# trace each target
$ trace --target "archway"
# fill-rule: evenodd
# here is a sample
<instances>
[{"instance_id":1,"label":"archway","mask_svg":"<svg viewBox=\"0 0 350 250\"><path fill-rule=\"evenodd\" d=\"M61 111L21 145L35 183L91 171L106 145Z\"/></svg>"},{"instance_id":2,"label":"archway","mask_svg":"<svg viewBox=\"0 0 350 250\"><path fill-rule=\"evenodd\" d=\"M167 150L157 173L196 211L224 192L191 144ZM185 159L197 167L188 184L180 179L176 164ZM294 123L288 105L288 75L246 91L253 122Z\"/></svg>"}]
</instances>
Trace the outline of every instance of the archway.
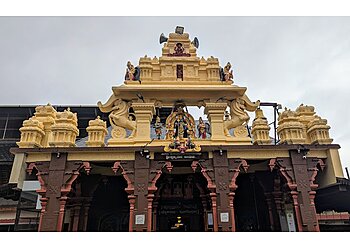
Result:
<instances>
[{"instance_id":1,"label":"archway","mask_svg":"<svg viewBox=\"0 0 350 250\"><path fill-rule=\"evenodd\" d=\"M263 189L260 184L254 173L249 173L245 174L242 174L237 177L236 183L238 187L236 191L235 200L235 211L236 231L246 232L247 231L251 231L255 232L260 231L270 231L269 217L269 213L267 204L265 198Z\"/></svg>"},{"instance_id":2,"label":"archway","mask_svg":"<svg viewBox=\"0 0 350 250\"><path fill-rule=\"evenodd\" d=\"M191 166L191 162L173 162L173 168L171 172L163 173L156 183L158 189L155 195L154 206L156 221L156 231L167 232L178 231L199 232L208 230L207 217L211 207L208 188L207 190L207 182L201 173L193 173Z\"/></svg>"},{"instance_id":3,"label":"archway","mask_svg":"<svg viewBox=\"0 0 350 250\"><path fill-rule=\"evenodd\" d=\"M95 191L92 199L91 206L89 212L88 220L87 231L128 231L129 223L129 203L125 189L127 186L125 179L121 176L103 176L100 180L98 185Z\"/></svg>"}]
</instances>

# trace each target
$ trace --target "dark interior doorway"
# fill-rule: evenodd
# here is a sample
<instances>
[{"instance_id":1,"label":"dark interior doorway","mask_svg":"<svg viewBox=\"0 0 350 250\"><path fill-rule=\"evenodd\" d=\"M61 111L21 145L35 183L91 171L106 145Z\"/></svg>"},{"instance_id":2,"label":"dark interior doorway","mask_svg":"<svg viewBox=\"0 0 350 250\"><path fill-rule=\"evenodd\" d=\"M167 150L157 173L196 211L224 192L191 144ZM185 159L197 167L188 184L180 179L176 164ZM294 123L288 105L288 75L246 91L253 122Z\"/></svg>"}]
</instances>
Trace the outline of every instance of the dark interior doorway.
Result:
<instances>
[{"instance_id":1,"label":"dark interior doorway","mask_svg":"<svg viewBox=\"0 0 350 250\"><path fill-rule=\"evenodd\" d=\"M129 217L129 204L127 196L125 189L128 185L122 176L103 176L100 180L98 185L94 193L91 205L89 212L87 231L100 231L104 232L113 231L128 231Z\"/></svg>"},{"instance_id":2,"label":"dark interior doorway","mask_svg":"<svg viewBox=\"0 0 350 250\"><path fill-rule=\"evenodd\" d=\"M245 174L239 175L236 182L238 186L235 197L235 212L236 230L241 232L254 231L252 232L263 231L270 231L269 216L268 209L265 198L263 190L261 186L255 177L255 173Z\"/></svg>"},{"instance_id":3,"label":"dark interior doorway","mask_svg":"<svg viewBox=\"0 0 350 250\"><path fill-rule=\"evenodd\" d=\"M156 195L157 212L156 215L156 231L167 232L185 231L190 232L196 232L205 231L205 222L206 212L210 205L208 202L208 193L206 189L206 181L200 173L187 173L185 174L163 174L157 182L158 191Z\"/></svg>"}]
</instances>

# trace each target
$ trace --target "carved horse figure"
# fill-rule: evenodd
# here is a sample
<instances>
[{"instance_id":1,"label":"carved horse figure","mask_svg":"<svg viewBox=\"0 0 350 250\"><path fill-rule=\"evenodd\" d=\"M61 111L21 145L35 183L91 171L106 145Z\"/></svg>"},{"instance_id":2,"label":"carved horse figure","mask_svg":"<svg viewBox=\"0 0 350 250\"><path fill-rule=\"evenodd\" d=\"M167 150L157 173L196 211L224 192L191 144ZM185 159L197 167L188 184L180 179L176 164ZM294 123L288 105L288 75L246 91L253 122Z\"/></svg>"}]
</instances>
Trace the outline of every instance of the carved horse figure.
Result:
<instances>
[{"instance_id":1,"label":"carved horse figure","mask_svg":"<svg viewBox=\"0 0 350 250\"><path fill-rule=\"evenodd\" d=\"M126 132L125 129L131 130L131 134L128 138L132 138L135 136L136 132L136 121L129 119L130 115L129 112L130 104L123 100L119 98L112 96L107 102L104 106L100 101L98 104L99 107L102 112L111 112L109 116L110 123L113 129L112 133L112 137L115 138L122 138L126 136Z\"/></svg>"},{"instance_id":2,"label":"carved horse figure","mask_svg":"<svg viewBox=\"0 0 350 250\"><path fill-rule=\"evenodd\" d=\"M124 101L120 99L117 99L114 103L114 108L113 106L112 111L109 116L109 120L114 130L117 127L122 127L122 128L131 130L131 134L128 138L132 138L135 136L136 130L136 121L133 121L129 119L129 109L130 105Z\"/></svg>"},{"instance_id":3,"label":"carved horse figure","mask_svg":"<svg viewBox=\"0 0 350 250\"><path fill-rule=\"evenodd\" d=\"M256 110L260 103L260 101L252 102L249 99L246 95L241 96L243 97L239 97L235 99L229 103L231 119L224 121L224 134L227 136L231 136L229 132L230 129L239 127L240 126L248 124L250 118L246 110L252 112Z\"/></svg>"}]
</instances>

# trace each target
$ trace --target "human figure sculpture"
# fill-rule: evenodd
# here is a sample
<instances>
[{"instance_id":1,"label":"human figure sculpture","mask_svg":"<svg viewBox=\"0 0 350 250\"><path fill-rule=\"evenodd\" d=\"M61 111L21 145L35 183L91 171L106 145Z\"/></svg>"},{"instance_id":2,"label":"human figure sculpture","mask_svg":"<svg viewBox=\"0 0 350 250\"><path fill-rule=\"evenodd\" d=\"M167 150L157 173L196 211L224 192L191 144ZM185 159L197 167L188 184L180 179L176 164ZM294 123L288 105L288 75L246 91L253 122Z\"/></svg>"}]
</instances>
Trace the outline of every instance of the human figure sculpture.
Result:
<instances>
[{"instance_id":1,"label":"human figure sculpture","mask_svg":"<svg viewBox=\"0 0 350 250\"><path fill-rule=\"evenodd\" d=\"M125 80L135 80L135 77L134 77L136 70L134 66L132 65L130 61L127 62L127 67L126 71Z\"/></svg>"},{"instance_id":2,"label":"human figure sculpture","mask_svg":"<svg viewBox=\"0 0 350 250\"><path fill-rule=\"evenodd\" d=\"M176 117L176 119L174 125L174 137L177 138L181 139L189 137L188 136L188 124L183 114L178 114Z\"/></svg>"},{"instance_id":3,"label":"human figure sculpture","mask_svg":"<svg viewBox=\"0 0 350 250\"><path fill-rule=\"evenodd\" d=\"M199 124L197 125L198 133L198 138L205 139L206 139L207 135L205 134L207 134L206 125L203 121L202 117L200 117L199 120Z\"/></svg>"},{"instance_id":4,"label":"human figure sculpture","mask_svg":"<svg viewBox=\"0 0 350 250\"><path fill-rule=\"evenodd\" d=\"M177 43L175 46L174 51L175 52L174 55L183 55L184 53L184 49L182 44L181 43Z\"/></svg>"},{"instance_id":5,"label":"human figure sculpture","mask_svg":"<svg viewBox=\"0 0 350 250\"><path fill-rule=\"evenodd\" d=\"M156 119L156 121L154 125L155 132L158 140L161 138L162 132L162 124L159 116L157 116Z\"/></svg>"},{"instance_id":6,"label":"human figure sculpture","mask_svg":"<svg viewBox=\"0 0 350 250\"><path fill-rule=\"evenodd\" d=\"M224 80L227 81L228 81L233 79L233 70L231 69L231 65L229 61L224 68L223 70L224 76Z\"/></svg>"}]
</instances>

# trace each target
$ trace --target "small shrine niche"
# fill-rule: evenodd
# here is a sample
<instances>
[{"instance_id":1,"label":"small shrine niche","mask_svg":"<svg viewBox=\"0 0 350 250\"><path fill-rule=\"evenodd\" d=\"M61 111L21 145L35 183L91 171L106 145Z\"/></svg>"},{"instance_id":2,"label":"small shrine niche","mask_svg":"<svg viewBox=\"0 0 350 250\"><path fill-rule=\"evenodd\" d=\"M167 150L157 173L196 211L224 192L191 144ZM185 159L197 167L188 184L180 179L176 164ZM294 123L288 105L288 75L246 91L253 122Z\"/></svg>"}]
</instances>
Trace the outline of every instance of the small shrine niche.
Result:
<instances>
[{"instance_id":1,"label":"small shrine niche","mask_svg":"<svg viewBox=\"0 0 350 250\"><path fill-rule=\"evenodd\" d=\"M182 82L183 78L183 65L178 65L176 66L177 80L181 80Z\"/></svg>"}]
</instances>

